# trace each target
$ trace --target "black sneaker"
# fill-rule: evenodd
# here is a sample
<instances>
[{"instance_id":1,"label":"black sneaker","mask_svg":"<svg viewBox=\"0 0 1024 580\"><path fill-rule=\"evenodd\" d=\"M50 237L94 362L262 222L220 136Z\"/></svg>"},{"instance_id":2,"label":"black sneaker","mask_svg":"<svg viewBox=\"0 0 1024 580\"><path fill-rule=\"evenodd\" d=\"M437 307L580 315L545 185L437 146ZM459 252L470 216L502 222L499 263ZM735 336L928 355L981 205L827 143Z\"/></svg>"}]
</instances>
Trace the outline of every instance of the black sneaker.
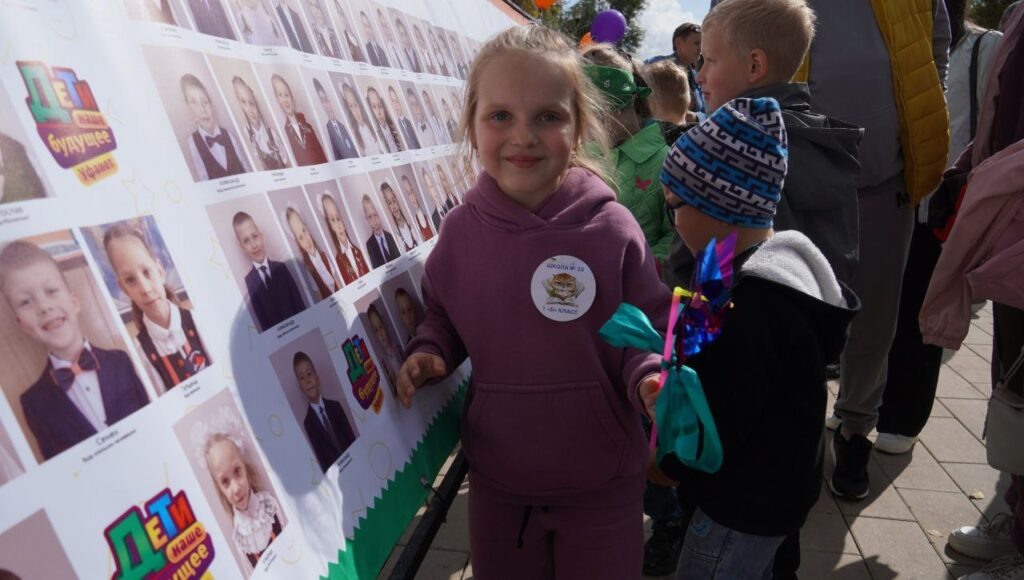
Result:
<instances>
[{"instance_id":1,"label":"black sneaker","mask_svg":"<svg viewBox=\"0 0 1024 580\"><path fill-rule=\"evenodd\" d=\"M873 444L865 437L856 433L848 440L842 436L841 431L837 429L833 436L832 451L835 466L833 474L828 480L829 486L835 495L849 499L861 499L867 496L869 492L869 478L867 468Z\"/></svg>"},{"instance_id":2,"label":"black sneaker","mask_svg":"<svg viewBox=\"0 0 1024 580\"><path fill-rule=\"evenodd\" d=\"M675 572L681 551L686 530L684 523L681 519L669 519L654 522L652 526L652 534L645 544L644 551L643 574L649 576L665 576Z\"/></svg>"}]
</instances>

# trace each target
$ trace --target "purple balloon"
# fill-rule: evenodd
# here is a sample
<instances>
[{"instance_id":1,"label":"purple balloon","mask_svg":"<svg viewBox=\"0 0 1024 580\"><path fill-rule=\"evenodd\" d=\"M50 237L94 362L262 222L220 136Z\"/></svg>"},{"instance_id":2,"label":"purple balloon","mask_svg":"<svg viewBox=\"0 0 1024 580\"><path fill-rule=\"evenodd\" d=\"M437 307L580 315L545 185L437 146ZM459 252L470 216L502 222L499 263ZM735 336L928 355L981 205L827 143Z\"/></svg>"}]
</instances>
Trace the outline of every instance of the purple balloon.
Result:
<instances>
[{"instance_id":1,"label":"purple balloon","mask_svg":"<svg viewBox=\"0 0 1024 580\"><path fill-rule=\"evenodd\" d=\"M600 42L615 43L622 39L625 34L627 26L627 21L622 13L613 9L608 9L597 14L594 19L590 30L592 37L595 42Z\"/></svg>"}]
</instances>

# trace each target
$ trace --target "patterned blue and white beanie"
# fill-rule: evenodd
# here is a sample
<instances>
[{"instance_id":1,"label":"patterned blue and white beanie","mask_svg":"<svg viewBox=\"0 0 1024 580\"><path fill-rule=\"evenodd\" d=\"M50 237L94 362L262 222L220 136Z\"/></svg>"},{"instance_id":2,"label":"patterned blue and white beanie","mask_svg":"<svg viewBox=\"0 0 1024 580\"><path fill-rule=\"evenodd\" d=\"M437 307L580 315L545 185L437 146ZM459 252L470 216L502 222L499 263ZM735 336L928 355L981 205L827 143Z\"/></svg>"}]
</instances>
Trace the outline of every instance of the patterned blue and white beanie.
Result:
<instances>
[{"instance_id":1,"label":"patterned blue and white beanie","mask_svg":"<svg viewBox=\"0 0 1024 580\"><path fill-rule=\"evenodd\" d=\"M787 139L779 104L774 98L737 98L723 105L704 121L687 132L676 141L662 165L661 182L684 202L706 215L731 225L762 229L771 227L787 170Z\"/></svg>"}]
</instances>

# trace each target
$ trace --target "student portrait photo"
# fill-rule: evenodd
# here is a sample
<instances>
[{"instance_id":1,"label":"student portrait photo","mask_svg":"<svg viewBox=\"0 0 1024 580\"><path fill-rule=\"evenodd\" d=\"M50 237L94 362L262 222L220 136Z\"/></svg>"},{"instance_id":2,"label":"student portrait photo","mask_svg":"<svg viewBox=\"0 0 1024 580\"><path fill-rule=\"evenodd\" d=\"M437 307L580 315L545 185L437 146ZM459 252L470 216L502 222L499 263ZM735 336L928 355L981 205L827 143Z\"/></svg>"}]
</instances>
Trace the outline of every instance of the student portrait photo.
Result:
<instances>
[{"instance_id":1,"label":"student portrait photo","mask_svg":"<svg viewBox=\"0 0 1024 580\"><path fill-rule=\"evenodd\" d=\"M442 191L433 171L433 165L429 162L421 162L413 164L413 168L422 190L426 193L427 204L426 209L430 211L430 218L436 232L440 232L442 221L455 206L454 201L442 196Z\"/></svg>"},{"instance_id":2,"label":"student portrait photo","mask_svg":"<svg viewBox=\"0 0 1024 580\"><path fill-rule=\"evenodd\" d=\"M367 109L370 113L370 121L378 135L386 153L397 153L405 150L399 128L391 112L388 108L381 90L374 80L367 77L357 78Z\"/></svg>"},{"instance_id":3,"label":"student portrait photo","mask_svg":"<svg viewBox=\"0 0 1024 580\"><path fill-rule=\"evenodd\" d=\"M289 46L296 50L311 54L315 53L298 5L298 0L270 0L273 12L277 19L277 23L282 30Z\"/></svg>"},{"instance_id":4,"label":"student portrait photo","mask_svg":"<svg viewBox=\"0 0 1024 580\"><path fill-rule=\"evenodd\" d=\"M391 21L386 14L384 9L380 4L370 1L370 5L372 16L377 28L381 32L382 45L392 68L410 70L409 64L405 62L405 58L398 41L396 33L392 26Z\"/></svg>"},{"instance_id":5,"label":"student portrait photo","mask_svg":"<svg viewBox=\"0 0 1024 580\"><path fill-rule=\"evenodd\" d=\"M415 130L419 144L424 148L435 146L444 142L436 132L427 117L416 85L409 81L401 81L399 85L404 96L410 114L409 117Z\"/></svg>"},{"instance_id":6,"label":"student portrait photo","mask_svg":"<svg viewBox=\"0 0 1024 580\"><path fill-rule=\"evenodd\" d=\"M252 171L249 159L230 117L228 108L220 97L216 83L201 53L184 49L144 46L143 52L177 140L194 179L200 181L220 179Z\"/></svg>"},{"instance_id":7,"label":"student portrait photo","mask_svg":"<svg viewBox=\"0 0 1024 580\"><path fill-rule=\"evenodd\" d=\"M424 110L427 120L438 139L438 144L447 144L452 143L451 134L448 125L443 122L438 109L435 105L435 100L431 93L430 88L426 85L420 85L420 95Z\"/></svg>"},{"instance_id":8,"label":"student portrait photo","mask_svg":"<svg viewBox=\"0 0 1024 580\"><path fill-rule=\"evenodd\" d=\"M417 149L421 148L418 133L414 124L409 114L408 109L402 96L402 90L399 84L394 81L382 81L381 86L386 94L387 105L391 114L401 133L402 138L404 139L409 149Z\"/></svg>"},{"instance_id":9,"label":"student portrait photo","mask_svg":"<svg viewBox=\"0 0 1024 580\"><path fill-rule=\"evenodd\" d=\"M78 577L45 511L39 510L9 528L0 534L0 577L4 580L74 578Z\"/></svg>"},{"instance_id":10,"label":"student portrait photo","mask_svg":"<svg viewBox=\"0 0 1024 580\"><path fill-rule=\"evenodd\" d=\"M305 189L310 203L319 218L322 229L327 232L327 237L330 242L330 253L333 253L335 264L345 284L349 284L368 273L370 269L358 239L353 236L354 229L350 213L342 201L337 181L331 181L306 185Z\"/></svg>"},{"instance_id":11,"label":"student portrait photo","mask_svg":"<svg viewBox=\"0 0 1024 580\"><path fill-rule=\"evenodd\" d=\"M334 72L330 72L330 77L333 84L345 117L352 132L353 137L362 156L370 156L379 155L385 152L381 139L370 118L368 111L359 95L354 76Z\"/></svg>"},{"instance_id":12,"label":"student portrait photo","mask_svg":"<svg viewBox=\"0 0 1024 580\"><path fill-rule=\"evenodd\" d=\"M228 108L243 137L244 148L255 162L255 169L259 171L274 171L286 168L292 165L287 146L275 118L268 108L269 104L261 90L250 62L242 60L210 55L209 59L212 70L228 103Z\"/></svg>"},{"instance_id":13,"label":"student portrait photo","mask_svg":"<svg viewBox=\"0 0 1024 580\"><path fill-rule=\"evenodd\" d=\"M383 46L379 35L370 17L371 7L364 2L352 2L353 10L356 11L356 19L358 28L363 42L363 46L368 62L374 66L383 67L387 67L392 66L385 50Z\"/></svg>"},{"instance_id":14,"label":"student portrait photo","mask_svg":"<svg viewBox=\"0 0 1024 580\"><path fill-rule=\"evenodd\" d=\"M3 86L0 84L0 204L14 203L28 200L45 198L51 195L42 174L38 158L32 148L29 138L37 139L38 137L25 133L18 121L13 104Z\"/></svg>"},{"instance_id":15,"label":"student portrait photo","mask_svg":"<svg viewBox=\"0 0 1024 580\"><path fill-rule=\"evenodd\" d=\"M293 257L283 236L268 200L264 194L254 194L207 206L207 213L232 275L241 292L258 332L268 330L305 310L310 299L299 282L300 269L305 267Z\"/></svg>"},{"instance_id":16,"label":"student portrait photo","mask_svg":"<svg viewBox=\"0 0 1024 580\"><path fill-rule=\"evenodd\" d=\"M453 56L457 74L460 79L465 80L468 78L469 62L466 57L466 54L461 44L460 37L457 33L449 29L442 30L446 33L449 47Z\"/></svg>"},{"instance_id":17,"label":"student portrait photo","mask_svg":"<svg viewBox=\"0 0 1024 580\"><path fill-rule=\"evenodd\" d=\"M313 298L313 302L318 302L329 297L344 286L333 264L333 260L326 251L329 247L318 223L311 210L303 190L298 186L270 192L269 197L276 216L283 229L291 251L302 265L303 279Z\"/></svg>"},{"instance_id":18,"label":"student portrait photo","mask_svg":"<svg viewBox=\"0 0 1024 580\"><path fill-rule=\"evenodd\" d=\"M235 41L236 37L231 25L229 16L221 0L186 0L198 32Z\"/></svg>"},{"instance_id":19,"label":"student portrait photo","mask_svg":"<svg viewBox=\"0 0 1024 580\"><path fill-rule=\"evenodd\" d=\"M362 242L371 270L379 267L398 258L402 253L393 234L394 225L389 221L389 215L379 200L377 185L366 173L343 176L338 179L345 203L350 209L355 230L354 237Z\"/></svg>"},{"instance_id":20,"label":"student portrait photo","mask_svg":"<svg viewBox=\"0 0 1024 580\"><path fill-rule=\"evenodd\" d=\"M249 44L267 46L288 46L288 41L274 11L271 6L271 0L230 0L235 17L235 21L243 41Z\"/></svg>"},{"instance_id":21,"label":"student portrait photo","mask_svg":"<svg viewBox=\"0 0 1024 580\"><path fill-rule=\"evenodd\" d=\"M273 114L282 127L287 141L298 166L306 166L326 163L327 159L322 143L322 139L316 128L318 123L312 112L312 105L304 89L304 84L297 68L293 66L277 65L257 65L257 71L264 87L273 103Z\"/></svg>"},{"instance_id":22,"label":"student portrait photo","mask_svg":"<svg viewBox=\"0 0 1024 580\"><path fill-rule=\"evenodd\" d=\"M4 243L0 248L0 386L36 458L40 463L99 433L148 404L150 396L127 349L118 323L110 311L80 245L69 229Z\"/></svg>"},{"instance_id":23,"label":"student portrait photo","mask_svg":"<svg viewBox=\"0 0 1024 580\"><path fill-rule=\"evenodd\" d=\"M126 10L130 19L177 26L191 29L188 19L183 12L183 8L178 0L124 0Z\"/></svg>"},{"instance_id":24,"label":"student portrait photo","mask_svg":"<svg viewBox=\"0 0 1024 580\"><path fill-rule=\"evenodd\" d=\"M370 176L374 183L377 191L390 220L394 227L393 233L399 247L403 253L408 252L418 246L421 240L409 217L409 212L404 197L401 193L398 181L390 170L373 171Z\"/></svg>"},{"instance_id":25,"label":"student portrait photo","mask_svg":"<svg viewBox=\"0 0 1024 580\"><path fill-rule=\"evenodd\" d=\"M82 228L84 238L103 275L106 287L130 336L134 338L136 347L158 392L163 393L192 378L212 364L212 358L202 339L190 297L152 216Z\"/></svg>"},{"instance_id":26,"label":"student portrait photo","mask_svg":"<svg viewBox=\"0 0 1024 580\"><path fill-rule=\"evenodd\" d=\"M356 62L367 62L361 43L352 21L350 18L351 12L342 0L329 0L334 12L334 21L343 43L349 60Z\"/></svg>"},{"instance_id":27,"label":"student portrait photo","mask_svg":"<svg viewBox=\"0 0 1024 580\"><path fill-rule=\"evenodd\" d=\"M433 49L429 44L424 30L428 30L430 25L427 21L409 16L408 21L411 27L412 35L418 52L422 59L423 71L425 74L437 75L439 68L436 63L433 53Z\"/></svg>"},{"instance_id":28,"label":"student portrait photo","mask_svg":"<svg viewBox=\"0 0 1024 580\"><path fill-rule=\"evenodd\" d=\"M382 283L380 287L380 292L387 308L395 322L398 339L403 348L416 336L417 329L424 319L425 311L419 293L419 286L414 283L409 273L406 272Z\"/></svg>"},{"instance_id":29,"label":"student portrait photo","mask_svg":"<svg viewBox=\"0 0 1024 580\"><path fill-rule=\"evenodd\" d=\"M369 336L372 351L376 354L376 359L387 383L391 395L395 398L397 391L396 377L403 361L401 344L397 337L396 328L385 306L379 290L376 289L356 301L355 305L361 321Z\"/></svg>"},{"instance_id":30,"label":"student portrait photo","mask_svg":"<svg viewBox=\"0 0 1024 580\"><path fill-rule=\"evenodd\" d=\"M397 181L400 194L409 211L409 218L423 242L433 238L440 223L440 215L437 216L435 224L427 198L421 186L417 182L417 176L414 167L410 165L403 165L392 168Z\"/></svg>"},{"instance_id":31,"label":"student portrait photo","mask_svg":"<svg viewBox=\"0 0 1024 580\"><path fill-rule=\"evenodd\" d=\"M183 450L199 484L203 496L214 514L215 522L203 522L209 530L216 524L229 546L245 578L252 573L263 554L282 533L288 521L255 440L243 419L229 389L222 390L184 415L173 427L176 438Z\"/></svg>"},{"instance_id":32,"label":"student portrait photo","mask_svg":"<svg viewBox=\"0 0 1024 580\"><path fill-rule=\"evenodd\" d=\"M412 32L407 22L405 13L395 8L389 8L387 11L393 25L398 44L406 69L414 73L421 73L425 72L422 62L415 45Z\"/></svg>"},{"instance_id":33,"label":"student portrait photo","mask_svg":"<svg viewBox=\"0 0 1024 580\"><path fill-rule=\"evenodd\" d=\"M321 0L305 0L308 14L310 18L311 35L318 52L325 57L340 59L346 58L338 37Z\"/></svg>"},{"instance_id":34,"label":"student portrait photo","mask_svg":"<svg viewBox=\"0 0 1024 580\"><path fill-rule=\"evenodd\" d=\"M325 472L334 464L359 436L350 409L350 402L320 330L314 329L291 341L270 355L270 360L284 395L296 420L301 427L320 469Z\"/></svg>"},{"instance_id":35,"label":"student portrait photo","mask_svg":"<svg viewBox=\"0 0 1024 580\"><path fill-rule=\"evenodd\" d=\"M356 158L360 156L356 143L349 128L346 124L345 116L342 112L342 107L335 101L334 91L330 90L330 81L326 73L314 72L308 69L304 69L307 79L311 80L310 85L316 100L319 104L321 116L325 121L325 129L328 136L327 140L333 160L338 160Z\"/></svg>"}]
</instances>

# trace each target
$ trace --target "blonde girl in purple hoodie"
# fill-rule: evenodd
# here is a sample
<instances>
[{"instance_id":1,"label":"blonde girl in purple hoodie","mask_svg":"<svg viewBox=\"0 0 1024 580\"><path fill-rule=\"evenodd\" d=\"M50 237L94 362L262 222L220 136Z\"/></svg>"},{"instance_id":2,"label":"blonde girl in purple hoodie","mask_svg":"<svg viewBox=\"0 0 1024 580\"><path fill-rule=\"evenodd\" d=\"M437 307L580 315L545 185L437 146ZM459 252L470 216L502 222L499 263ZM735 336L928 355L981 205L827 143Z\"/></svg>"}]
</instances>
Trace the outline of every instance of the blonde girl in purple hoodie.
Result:
<instances>
[{"instance_id":1,"label":"blonde girl in purple hoodie","mask_svg":"<svg viewBox=\"0 0 1024 580\"><path fill-rule=\"evenodd\" d=\"M459 131L485 168L462 204L450 212L421 282L427 312L398 375L398 398L408 408L418 388L444 376L469 357L474 371L466 402L461 442L470 466L469 504L472 566L479 578L640 578L643 536L641 503L648 450L637 413L643 409L638 387L658 380L659 356L611 347L600 340L597 331L623 301L643 309L664 329L670 296L656 274L654 261L637 222L605 183L598 156L606 141L599 119L599 95L585 75L579 54L563 36L546 28L531 26L505 30L483 46L470 72Z\"/></svg>"}]
</instances>

